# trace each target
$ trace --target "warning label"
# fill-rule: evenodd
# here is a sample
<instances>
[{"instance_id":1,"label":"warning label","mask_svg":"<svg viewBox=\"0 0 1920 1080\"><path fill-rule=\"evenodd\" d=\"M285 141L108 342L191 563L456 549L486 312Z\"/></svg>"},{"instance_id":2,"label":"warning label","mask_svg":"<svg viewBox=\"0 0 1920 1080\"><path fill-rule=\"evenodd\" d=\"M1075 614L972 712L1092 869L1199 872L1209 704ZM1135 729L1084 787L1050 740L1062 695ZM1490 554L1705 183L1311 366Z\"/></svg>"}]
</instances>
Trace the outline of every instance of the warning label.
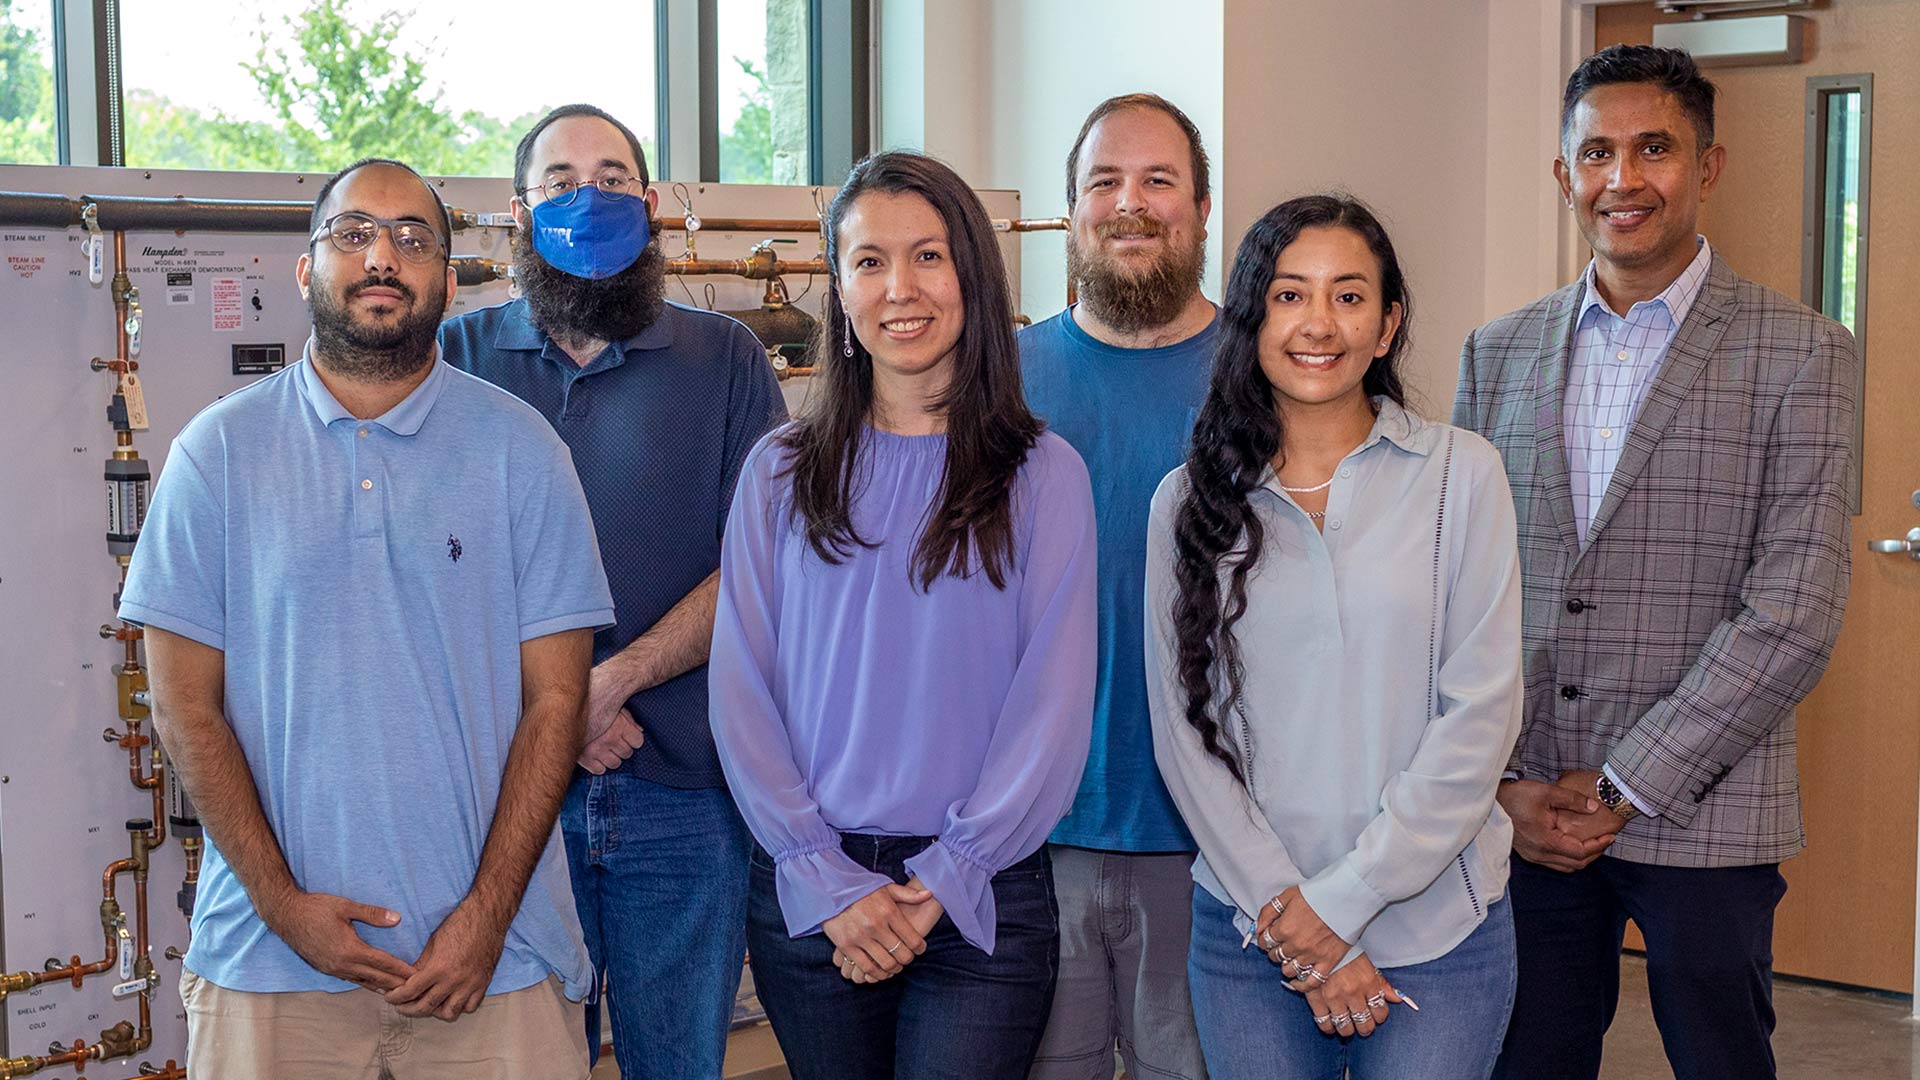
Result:
<instances>
[{"instance_id":1,"label":"warning label","mask_svg":"<svg viewBox=\"0 0 1920 1080\"><path fill-rule=\"evenodd\" d=\"M216 277L211 280L210 291L211 329L216 332L232 332L241 329L243 312L241 279L230 277Z\"/></svg>"},{"instance_id":2,"label":"warning label","mask_svg":"<svg viewBox=\"0 0 1920 1080\"><path fill-rule=\"evenodd\" d=\"M0 233L0 242L6 246L3 259L8 270L21 279L31 279L48 270L48 246L46 234Z\"/></svg>"}]
</instances>

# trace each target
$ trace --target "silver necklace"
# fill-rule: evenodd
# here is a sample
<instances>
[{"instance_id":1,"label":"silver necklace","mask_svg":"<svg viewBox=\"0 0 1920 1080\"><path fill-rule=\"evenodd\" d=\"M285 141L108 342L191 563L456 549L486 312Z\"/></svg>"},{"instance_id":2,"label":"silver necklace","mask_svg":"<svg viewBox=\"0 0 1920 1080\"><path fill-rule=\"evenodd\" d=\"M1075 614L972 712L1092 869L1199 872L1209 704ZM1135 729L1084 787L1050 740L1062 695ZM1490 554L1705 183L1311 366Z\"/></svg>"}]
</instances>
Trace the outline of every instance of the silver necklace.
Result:
<instances>
[{"instance_id":1,"label":"silver necklace","mask_svg":"<svg viewBox=\"0 0 1920 1080\"><path fill-rule=\"evenodd\" d=\"M1282 490L1291 494L1310 494L1329 488L1335 476L1330 475L1328 479L1321 484L1309 487L1291 487L1281 484Z\"/></svg>"}]
</instances>

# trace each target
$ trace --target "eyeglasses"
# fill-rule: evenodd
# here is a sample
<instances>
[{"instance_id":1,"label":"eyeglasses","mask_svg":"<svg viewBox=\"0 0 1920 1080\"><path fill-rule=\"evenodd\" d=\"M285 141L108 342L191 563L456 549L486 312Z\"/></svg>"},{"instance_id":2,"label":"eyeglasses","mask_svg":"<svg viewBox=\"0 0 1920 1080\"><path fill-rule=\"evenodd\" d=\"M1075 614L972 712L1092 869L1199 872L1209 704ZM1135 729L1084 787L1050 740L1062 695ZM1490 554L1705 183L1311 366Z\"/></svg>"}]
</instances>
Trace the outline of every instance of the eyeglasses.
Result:
<instances>
[{"instance_id":1,"label":"eyeglasses","mask_svg":"<svg viewBox=\"0 0 1920 1080\"><path fill-rule=\"evenodd\" d=\"M310 244L326 238L336 250L346 254L356 254L373 245L382 229L388 230L395 248L403 258L411 262L422 263L435 259L444 249L444 244L438 232L430 225L420 221L384 219L357 212L345 212L332 217L310 235Z\"/></svg>"},{"instance_id":2,"label":"eyeglasses","mask_svg":"<svg viewBox=\"0 0 1920 1080\"><path fill-rule=\"evenodd\" d=\"M546 200L560 206L571 205L582 191L592 189L597 191L601 197L614 201L633 196L632 185L639 183L644 191L646 181L623 173L607 173L589 182L566 177L556 178L543 185L532 185L522 191L541 191Z\"/></svg>"}]
</instances>

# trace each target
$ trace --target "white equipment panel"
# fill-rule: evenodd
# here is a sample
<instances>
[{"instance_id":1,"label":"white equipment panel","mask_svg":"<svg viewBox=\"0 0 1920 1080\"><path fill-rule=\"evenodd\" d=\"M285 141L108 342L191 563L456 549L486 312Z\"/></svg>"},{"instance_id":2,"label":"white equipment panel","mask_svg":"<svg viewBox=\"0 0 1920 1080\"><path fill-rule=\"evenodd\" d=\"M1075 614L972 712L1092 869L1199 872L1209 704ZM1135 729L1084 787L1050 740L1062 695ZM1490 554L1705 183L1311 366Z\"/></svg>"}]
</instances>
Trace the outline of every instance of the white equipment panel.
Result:
<instances>
[{"instance_id":1,"label":"white equipment panel","mask_svg":"<svg viewBox=\"0 0 1920 1080\"><path fill-rule=\"evenodd\" d=\"M123 647L98 635L102 624L113 623L118 567L107 551L103 467L115 444L105 413L115 376L91 370L88 361L115 355L111 235L103 284L89 283L83 231L0 226L0 573L0 662L6 703L0 707L0 971L41 970L46 958L96 960L104 951L99 915L101 870L130 852L123 820L151 815L151 796L129 783L126 751L102 739L102 730L119 726L112 669ZM204 405L260 376L234 374L235 346L281 345L288 364L299 359L309 321L292 274L303 236L141 231L127 235L128 269L145 312L138 360L151 429L134 435L134 447L160 477L172 436ZM0 191L269 200L312 199L325 176L0 165ZM135 1016L134 998L112 998L112 970L73 984L55 982L0 1000L0 1057L47 1054L50 1043L96 1042L102 1029ZM87 1063L85 1078L132 1077L141 1062L185 1061L185 1017L177 994L179 964L163 953L188 946L188 931L174 900L185 871L180 847L171 835L152 855L149 895L151 958L160 978L153 999L155 1043L134 1058ZM659 182L659 217L676 221L683 213L673 189L683 187L701 218L815 218L816 189ZM757 307L765 284L735 277L686 277L668 281L668 299L723 310ZM477 213L505 212L511 192L503 179L434 178L448 205ZM475 228L455 233L454 253L510 262L506 228ZM770 234L705 230L697 235L701 259L737 259ZM785 282L794 302L819 318L828 283L796 276ZM498 282L458 291L454 311L504 301L509 287ZM808 260L820 253L817 234L801 231L777 249L782 260ZM1017 192L981 192L991 217L1019 217ZM1001 246L1018 296L1018 235L1002 233ZM660 240L669 259L683 252L686 233L667 230ZM803 404L806 376L783 383L791 406ZM123 876L119 896L132 924L132 882ZM74 1068L53 1068L36 1076L72 1080ZM351 798L351 778L342 778L342 798Z\"/></svg>"}]
</instances>

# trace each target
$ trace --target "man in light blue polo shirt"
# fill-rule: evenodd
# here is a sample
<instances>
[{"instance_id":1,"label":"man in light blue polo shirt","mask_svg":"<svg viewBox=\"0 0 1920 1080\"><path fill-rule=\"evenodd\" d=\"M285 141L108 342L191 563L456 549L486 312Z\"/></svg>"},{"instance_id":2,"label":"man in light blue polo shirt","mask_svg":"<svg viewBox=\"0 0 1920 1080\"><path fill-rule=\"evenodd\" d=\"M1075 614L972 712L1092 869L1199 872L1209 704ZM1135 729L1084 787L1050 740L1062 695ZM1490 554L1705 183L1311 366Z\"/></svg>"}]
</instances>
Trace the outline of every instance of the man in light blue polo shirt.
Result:
<instances>
[{"instance_id":1,"label":"man in light blue polo shirt","mask_svg":"<svg viewBox=\"0 0 1920 1080\"><path fill-rule=\"evenodd\" d=\"M193 1077L585 1077L579 1005L591 981L555 819L581 739L593 630L613 620L588 510L566 448L538 414L506 393L436 361L435 332L452 290L446 210L415 172L393 161L351 165L320 191L312 246L296 270L315 322L303 361L207 407L175 439L132 565L120 615L146 626L158 729L207 827L209 847L182 980Z\"/></svg>"}]
</instances>

